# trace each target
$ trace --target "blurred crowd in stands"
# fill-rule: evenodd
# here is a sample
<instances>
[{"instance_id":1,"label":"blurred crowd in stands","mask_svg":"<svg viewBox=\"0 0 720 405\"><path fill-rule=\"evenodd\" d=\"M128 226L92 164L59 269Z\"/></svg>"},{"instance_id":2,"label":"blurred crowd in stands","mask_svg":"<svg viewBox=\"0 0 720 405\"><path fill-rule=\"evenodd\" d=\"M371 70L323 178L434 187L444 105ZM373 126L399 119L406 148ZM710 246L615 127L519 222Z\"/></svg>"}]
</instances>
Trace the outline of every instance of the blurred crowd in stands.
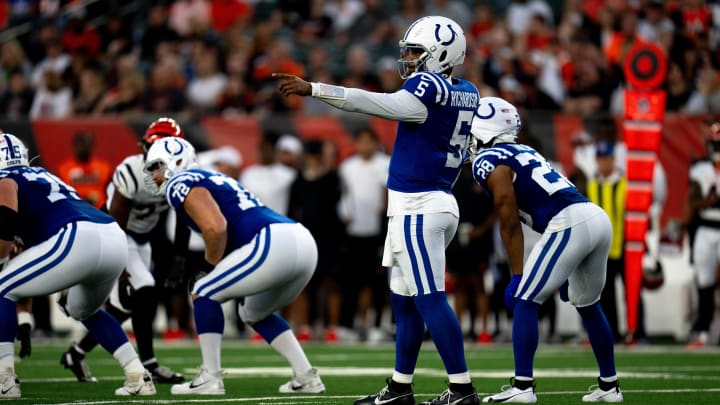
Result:
<instances>
[{"instance_id":1,"label":"blurred crowd in stands","mask_svg":"<svg viewBox=\"0 0 720 405\"><path fill-rule=\"evenodd\" d=\"M0 112L10 117L55 118L88 115L122 115L163 112L234 115L254 114L262 118L273 112L301 111L308 114L329 114L327 107L312 100L286 99L277 94L270 74L275 71L291 73L313 80L392 93L402 84L396 70L397 42L411 22L423 15L444 15L461 23L468 38L468 58L457 74L475 82L483 95L497 94L524 109L554 110L586 116L599 112L622 113L623 58L634 43L653 42L668 54L667 110L692 114L720 113L720 88L718 84L720 5L710 0L511 0L174 0L94 1L64 0L11 0L0 3Z\"/></svg>"}]
</instances>

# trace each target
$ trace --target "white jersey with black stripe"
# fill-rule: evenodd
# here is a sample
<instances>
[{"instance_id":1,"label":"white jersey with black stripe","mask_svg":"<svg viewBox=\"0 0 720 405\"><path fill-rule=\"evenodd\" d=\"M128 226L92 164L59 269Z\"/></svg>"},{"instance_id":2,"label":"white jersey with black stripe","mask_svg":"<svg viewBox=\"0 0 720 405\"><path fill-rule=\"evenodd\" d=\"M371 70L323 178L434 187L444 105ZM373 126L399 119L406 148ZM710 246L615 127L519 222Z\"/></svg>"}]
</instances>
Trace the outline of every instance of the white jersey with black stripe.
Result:
<instances>
[{"instance_id":1,"label":"white jersey with black stripe","mask_svg":"<svg viewBox=\"0 0 720 405\"><path fill-rule=\"evenodd\" d=\"M127 232L143 235L149 233L157 224L162 213L169 208L164 196L154 195L144 182L144 158L142 154L128 156L116 167L112 181L108 187L108 208L115 190L133 202L126 227Z\"/></svg>"}]
</instances>

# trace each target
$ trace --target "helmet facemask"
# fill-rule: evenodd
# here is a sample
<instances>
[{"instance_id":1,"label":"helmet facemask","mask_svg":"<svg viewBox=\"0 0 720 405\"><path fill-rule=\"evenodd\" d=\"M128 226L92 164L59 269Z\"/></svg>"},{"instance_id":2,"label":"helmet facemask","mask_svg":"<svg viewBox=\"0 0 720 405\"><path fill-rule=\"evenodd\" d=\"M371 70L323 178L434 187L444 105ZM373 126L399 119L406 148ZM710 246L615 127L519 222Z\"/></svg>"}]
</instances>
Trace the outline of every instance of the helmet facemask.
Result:
<instances>
[{"instance_id":1,"label":"helmet facemask","mask_svg":"<svg viewBox=\"0 0 720 405\"><path fill-rule=\"evenodd\" d=\"M401 45L405 42L401 41L400 57L397 61L399 74L402 79L407 79L412 73L427 70L426 63L430 55L421 45L413 44L409 44ZM420 55L416 58L412 59L407 58L412 55Z\"/></svg>"}]
</instances>

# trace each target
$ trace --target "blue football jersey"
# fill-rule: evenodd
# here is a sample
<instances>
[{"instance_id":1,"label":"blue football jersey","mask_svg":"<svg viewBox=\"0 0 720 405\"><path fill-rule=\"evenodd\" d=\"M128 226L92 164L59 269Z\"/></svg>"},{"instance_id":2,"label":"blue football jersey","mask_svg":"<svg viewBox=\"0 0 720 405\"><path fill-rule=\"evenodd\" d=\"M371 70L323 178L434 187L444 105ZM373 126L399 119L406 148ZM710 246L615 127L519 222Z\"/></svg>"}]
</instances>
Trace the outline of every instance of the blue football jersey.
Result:
<instances>
[{"instance_id":1,"label":"blue football jersey","mask_svg":"<svg viewBox=\"0 0 720 405\"><path fill-rule=\"evenodd\" d=\"M248 243L264 227L273 223L293 223L294 221L266 207L249 191L232 178L217 172L199 169L191 169L172 177L167 184L167 200L176 210L178 217L182 218L194 231L200 231L196 223L188 216L183 207L183 203L188 194L193 187L202 187L208 190L219 207L227 222L227 228L228 238L226 252L234 250Z\"/></svg>"},{"instance_id":2,"label":"blue football jersey","mask_svg":"<svg viewBox=\"0 0 720 405\"><path fill-rule=\"evenodd\" d=\"M18 211L20 224L17 237L20 238L26 248L39 244L54 235L66 224L78 221L87 221L97 223L111 223L115 220L109 215L97 209L86 201L82 200L74 189L52 174L40 167L18 166L0 170L0 179L9 178L15 181L18 187Z\"/></svg>"},{"instance_id":3,"label":"blue football jersey","mask_svg":"<svg viewBox=\"0 0 720 405\"><path fill-rule=\"evenodd\" d=\"M473 175L476 181L487 190L487 177L500 165L507 165L515 172L514 187L521 220L538 232L543 233L550 220L560 211L571 204L588 201L570 181L552 167L543 156L529 146L518 144L500 144L479 152L473 163Z\"/></svg>"},{"instance_id":4,"label":"blue football jersey","mask_svg":"<svg viewBox=\"0 0 720 405\"><path fill-rule=\"evenodd\" d=\"M458 175L470 141L470 129L474 112L478 105L479 95L477 88L470 82L460 79L452 79L452 84L437 73L419 72L407 79L402 88L417 97L428 108L428 115L424 123L399 122L397 133L389 168L388 189L408 193L434 191L450 191Z\"/></svg>"}]
</instances>

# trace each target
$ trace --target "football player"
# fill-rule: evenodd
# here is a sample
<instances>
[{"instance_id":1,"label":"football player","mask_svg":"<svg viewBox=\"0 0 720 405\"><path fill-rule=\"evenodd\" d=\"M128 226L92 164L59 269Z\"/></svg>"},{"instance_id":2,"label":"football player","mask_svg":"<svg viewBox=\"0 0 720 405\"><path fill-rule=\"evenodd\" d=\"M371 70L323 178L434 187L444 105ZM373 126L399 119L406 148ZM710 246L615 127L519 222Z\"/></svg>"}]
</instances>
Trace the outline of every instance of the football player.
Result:
<instances>
[{"instance_id":1,"label":"football player","mask_svg":"<svg viewBox=\"0 0 720 405\"><path fill-rule=\"evenodd\" d=\"M151 376L145 369L117 320L101 309L119 275L127 264L127 243L124 233L112 217L100 211L80 198L74 189L41 167L29 167L28 149L16 136L3 133L0 137L0 262L5 264L0 276L0 380L0 398L21 398L20 385L14 370L14 341L17 328L16 302L23 298L48 294L68 289L60 303L64 311L70 316L82 322L104 348L114 356L125 371L126 383L115 391L115 395L154 395L156 391ZM8 259L9 249L16 238L23 241L24 250L12 259Z\"/></svg>"},{"instance_id":2,"label":"football player","mask_svg":"<svg viewBox=\"0 0 720 405\"><path fill-rule=\"evenodd\" d=\"M147 150L156 140L168 137L185 137L181 128L172 118L160 118L149 125L141 141L142 153L128 156L116 167L112 181L108 188L109 213L113 216L127 235L128 261L126 272L115 286L107 310L121 322L131 319L140 357L144 366L150 371L155 381L159 383L178 383L184 380L183 376L159 364L154 354L152 324L155 316L158 296L155 290L155 282L151 269L151 231L157 226L162 214L168 207L166 201L149 190L144 182L143 169ZM98 344L92 334L88 334L77 344L73 344L61 357L61 363L75 374L79 381L96 381L84 360L85 354Z\"/></svg>"},{"instance_id":3,"label":"football player","mask_svg":"<svg viewBox=\"0 0 720 405\"><path fill-rule=\"evenodd\" d=\"M690 169L690 181L688 199L688 209L695 218L695 227L691 235L692 259L698 296L697 315L693 328L693 336L688 345L689 349L699 348L708 344L708 336L715 309L715 290L717 286L717 269L720 262L719 250L720 246L720 122L715 122L708 128L706 141L707 157L694 163Z\"/></svg>"},{"instance_id":4,"label":"football player","mask_svg":"<svg viewBox=\"0 0 720 405\"><path fill-rule=\"evenodd\" d=\"M389 190L387 214L389 218L383 262L390 270L391 303L397 325L395 370L386 387L379 392L356 401L355 405L374 404L415 404L411 387L415 366L427 326L448 374L449 388L427 404L474 404L479 402L465 360L462 332L457 318L447 301L445 289L445 250L456 232L459 216L458 205L450 189L459 174L471 142L470 127L479 97L477 87L469 82L452 76L453 67L463 64L466 51L466 40L462 28L453 20L439 16L422 17L411 24L399 43L401 56L398 61L401 77L406 80L399 91L390 94L373 92L319 83L310 83L291 75L276 73L279 90L285 95L311 96L343 110L370 114L399 122L390 163L387 185Z\"/></svg>"},{"instance_id":5,"label":"football player","mask_svg":"<svg viewBox=\"0 0 720 405\"><path fill-rule=\"evenodd\" d=\"M587 200L572 183L557 171L536 151L528 146L516 143L521 121L516 108L505 100L495 97L485 97L480 100L472 125L472 134L478 141L478 152L473 163L473 174L476 181L491 194L498 216L502 241L508 254L508 261L512 276L505 293L506 304L513 313L512 339L515 362L515 376L508 388L500 393L483 398L483 402L535 403L537 399L534 391L533 362L538 343L538 310L541 304L565 284L566 292L560 295L575 306L581 317L600 369L598 387L581 399L585 402L622 402L614 360L614 337L599 302L606 275L606 263L611 243L612 229L610 221L603 209ZM527 261L523 263L524 245L521 220L542 236L534 246Z\"/></svg>"},{"instance_id":6,"label":"football player","mask_svg":"<svg viewBox=\"0 0 720 405\"><path fill-rule=\"evenodd\" d=\"M157 194L166 197L180 220L202 235L205 245L205 259L215 269L196 281L192 289L195 322L202 353L202 370L191 382L173 385L170 393L177 395L197 394L220 395L225 393L221 367L221 344L224 327L224 319L221 303L231 299L242 298L238 311L240 318L248 324L291 364L294 375L293 379L279 387L279 393L324 393L325 387L316 369L312 367L298 341L286 321L275 312L284 307L296 298L312 277L317 263L317 247L311 234L304 226L266 207L233 178L221 173L197 168L195 151L187 141L179 138L164 138L153 144L148 152L146 167L146 182L157 189Z\"/></svg>"}]
</instances>

